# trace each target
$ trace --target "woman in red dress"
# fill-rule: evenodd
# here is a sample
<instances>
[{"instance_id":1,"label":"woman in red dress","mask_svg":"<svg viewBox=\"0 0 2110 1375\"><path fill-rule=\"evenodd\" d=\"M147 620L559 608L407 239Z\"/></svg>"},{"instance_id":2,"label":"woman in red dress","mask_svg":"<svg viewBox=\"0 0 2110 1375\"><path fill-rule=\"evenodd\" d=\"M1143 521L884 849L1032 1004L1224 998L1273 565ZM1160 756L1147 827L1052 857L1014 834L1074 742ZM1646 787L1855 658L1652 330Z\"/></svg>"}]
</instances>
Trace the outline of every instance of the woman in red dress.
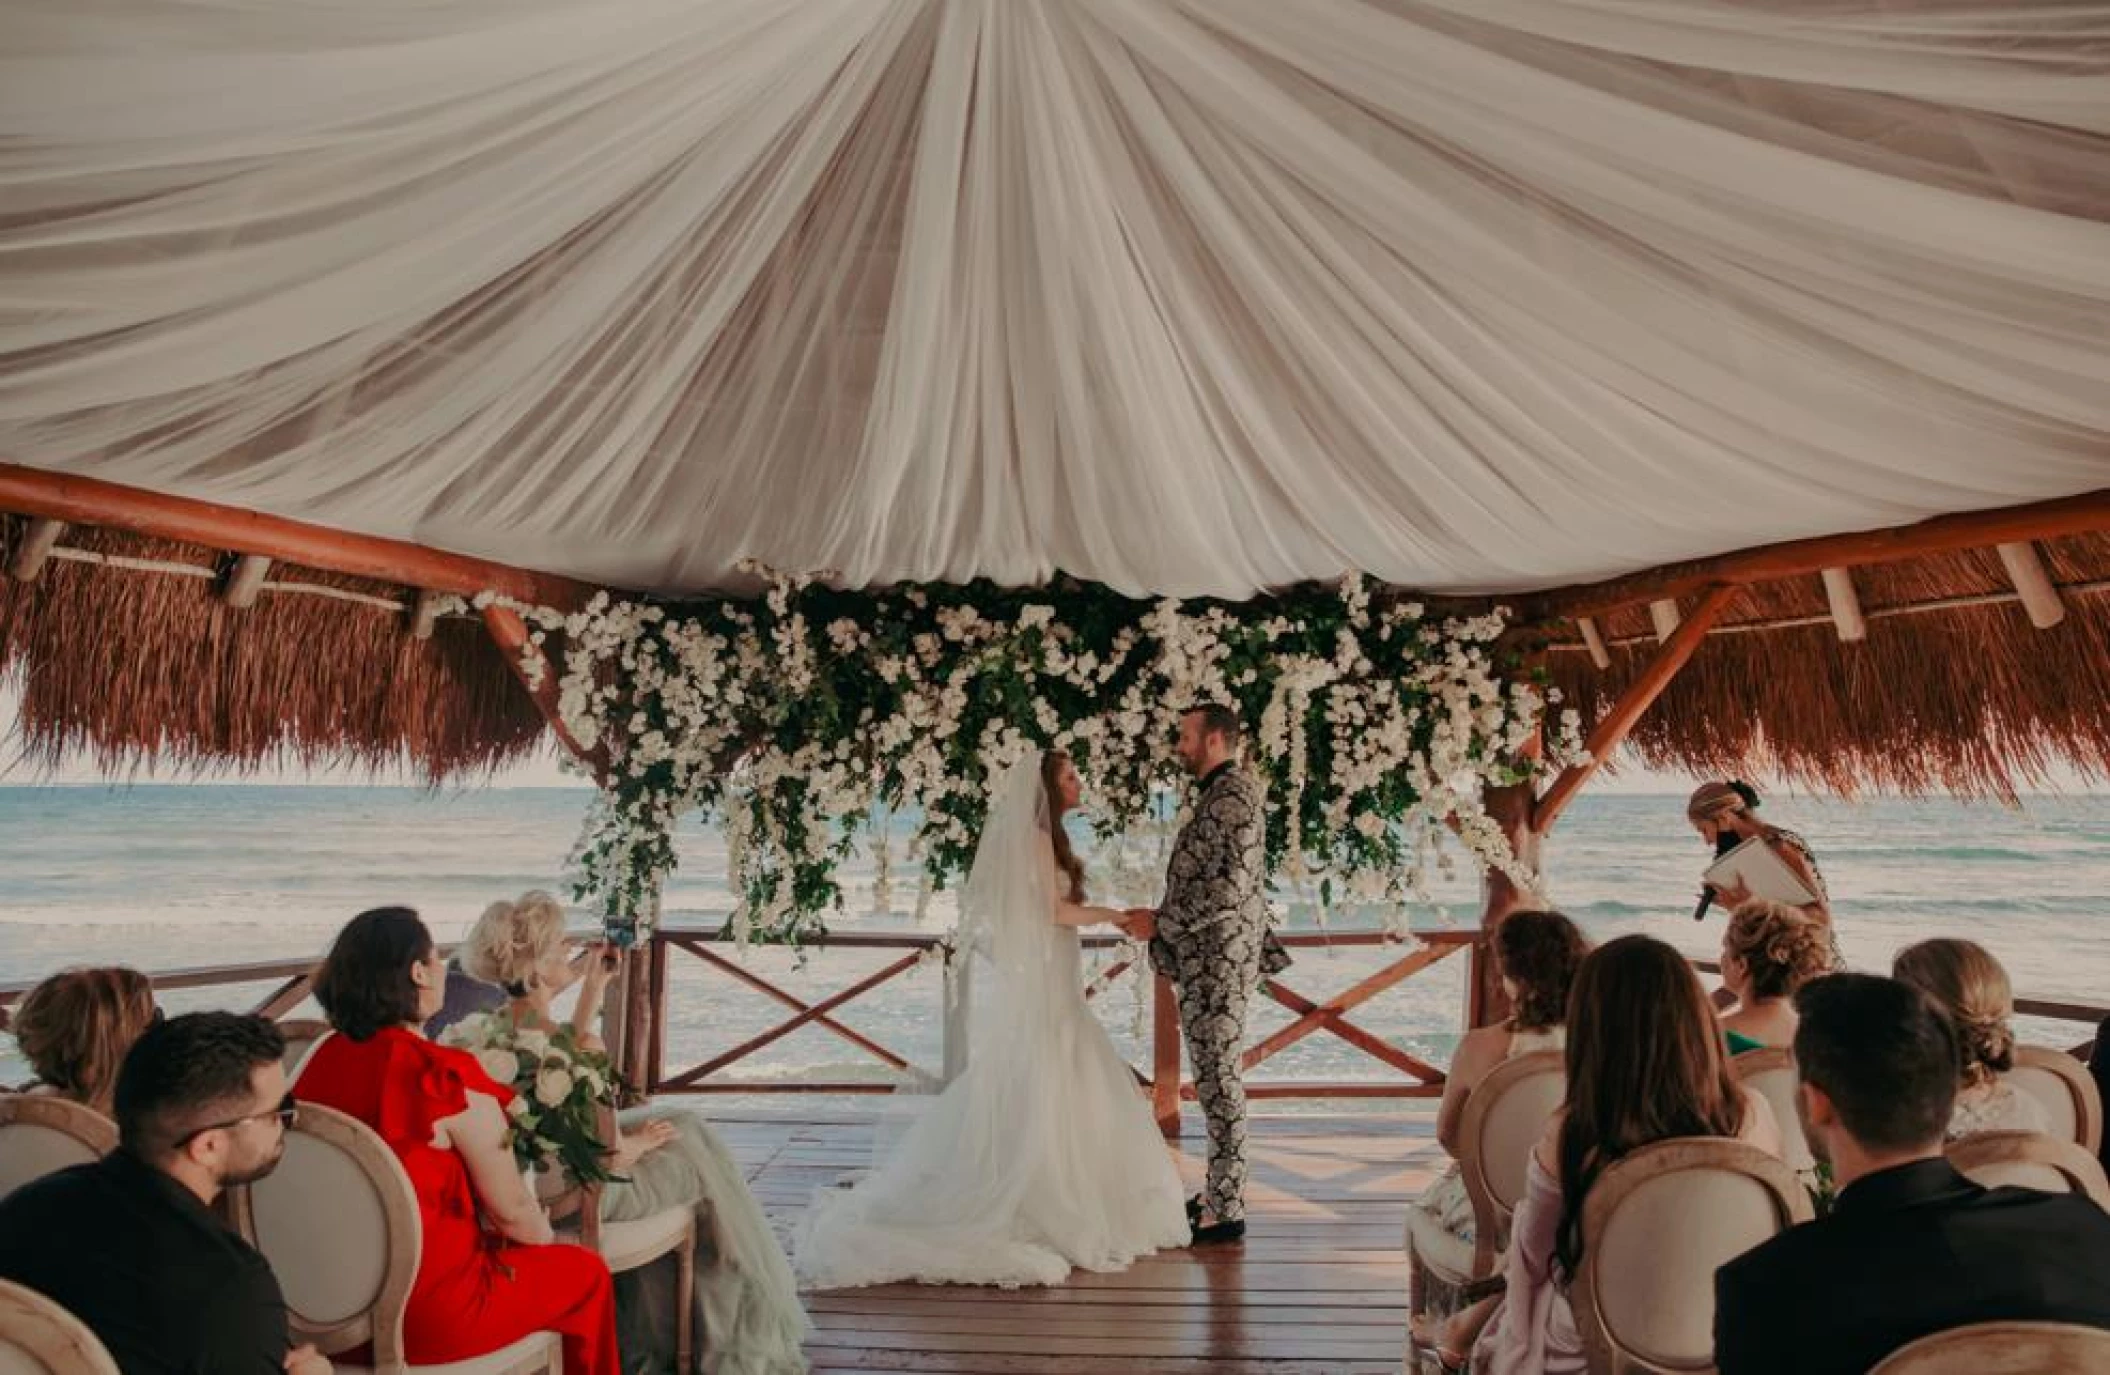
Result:
<instances>
[{"instance_id":1,"label":"woman in red dress","mask_svg":"<svg viewBox=\"0 0 2110 1375\"><path fill-rule=\"evenodd\" d=\"M492 1353L537 1330L561 1335L566 1375L619 1375L612 1279L602 1258L578 1246L553 1244L549 1219L528 1190L507 1144L505 1109L513 1093L489 1077L471 1054L428 1042L418 1029L441 1003L446 969L417 913L403 907L362 912L340 933L315 983L315 993L337 1033L318 1044L299 1073L300 1098L345 1112L372 1127L400 1158L418 1198L423 1230L421 1253L405 1316L405 1354L412 1364L442 1364Z\"/></svg>"}]
</instances>

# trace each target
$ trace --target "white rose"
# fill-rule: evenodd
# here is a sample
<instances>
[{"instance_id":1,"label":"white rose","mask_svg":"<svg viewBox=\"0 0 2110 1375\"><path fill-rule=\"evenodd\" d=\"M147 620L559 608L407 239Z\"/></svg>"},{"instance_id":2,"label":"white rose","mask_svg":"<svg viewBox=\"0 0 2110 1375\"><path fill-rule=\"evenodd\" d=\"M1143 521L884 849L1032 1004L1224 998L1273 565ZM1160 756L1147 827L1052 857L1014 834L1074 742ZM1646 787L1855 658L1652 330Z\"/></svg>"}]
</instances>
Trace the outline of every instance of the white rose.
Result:
<instances>
[{"instance_id":1,"label":"white rose","mask_svg":"<svg viewBox=\"0 0 2110 1375\"><path fill-rule=\"evenodd\" d=\"M506 1111L507 1115L516 1120L525 1117L528 1112L528 1106L525 1100L516 1096L507 1102Z\"/></svg>"},{"instance_id":2,"label":"white rose","mask_svg":"<svg viewBox=\"0 0 2110 1375\"><path fill-rule=\"evenodd\" d=\"M529 1028L518 1031L515 1039L520 1050L530 1056L539 1059L549 1051L551 1043L549 1035L541 1030Z\"/></svg>"},{"instance_id":3,"label":"white rose","mask_svg":"<svg viewBox=\"0 0 2110 1375\"><path fill-rule=\"evenodd\" d=\"M495 1047L487 1047L476 1051L477 1059L485 1071L492 1079L501 1084L511 1084L519 1074L522 1067L518 1056L506 1049Z\"/></svg>"},{"instance_id":4,"label":"white rose","mask_svg":"<svg viewBox=\"0 0 2110 1375\"><path fill-rule=\"evenodd\" d=\"M554 1108L564 1102L572 1090L573 1082L571 1074L562 1068L552 1067L541 1071L536 1078L534 1091L536 1099L546 1107Z\"/></svg>"}]
</instances>

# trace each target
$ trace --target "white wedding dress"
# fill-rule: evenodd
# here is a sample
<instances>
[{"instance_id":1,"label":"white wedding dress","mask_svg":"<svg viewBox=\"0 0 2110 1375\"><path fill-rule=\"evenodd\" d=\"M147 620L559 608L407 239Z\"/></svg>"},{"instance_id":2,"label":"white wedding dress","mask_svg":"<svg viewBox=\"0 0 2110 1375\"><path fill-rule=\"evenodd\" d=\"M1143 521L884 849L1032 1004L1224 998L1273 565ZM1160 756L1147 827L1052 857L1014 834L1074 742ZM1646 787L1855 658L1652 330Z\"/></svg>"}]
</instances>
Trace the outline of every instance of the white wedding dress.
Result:
<instances>
[{"instance_id":1,"label":"white wedding dress","mask_svg":"<svg viewBox=\"0 0 2110 1375\"><path fill-rule=\"evenodd\" d=\"M968 1064L942 1092L916 1106L905 1129L877 1151L873 1170L852 1188L821 1189L795 1237L794 1266L806 1287L828 1289L902 1281L1016 1286L1060 1283L1073 1268L1116 1271L1155 1249L1188 1244L1189 1232L1179 1174L1129 1071L1083 998L1080 948L1075 929L1055 923L1058 887L1036 755L1008 771L1000 782L962 901L962 934L971 990Z\"/></svg>"}]
</instances>

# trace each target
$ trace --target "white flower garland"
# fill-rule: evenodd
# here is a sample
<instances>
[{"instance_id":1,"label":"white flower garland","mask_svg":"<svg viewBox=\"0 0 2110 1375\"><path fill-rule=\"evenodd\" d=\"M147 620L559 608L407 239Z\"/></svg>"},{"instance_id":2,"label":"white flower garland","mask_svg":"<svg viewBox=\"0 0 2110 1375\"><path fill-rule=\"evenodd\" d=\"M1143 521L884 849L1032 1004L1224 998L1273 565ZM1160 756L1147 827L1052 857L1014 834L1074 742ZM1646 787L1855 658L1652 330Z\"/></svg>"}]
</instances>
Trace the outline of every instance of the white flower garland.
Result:
<instances>
[{"instance_id":1,"label":"white flower garland","mask_svg":"<svg viewBox=\"0 0 2110 1375\"><path fill-rule=\"evenodd\" d=\"M1537 882L1482 805L1482 788L1582 758L1576 712L1547 720L1555 692L1506 674L1495 649L1505 614L1434 620L1416 603L1375 604L1365 583L1246 604L1137 603L1091 585L1019 592L938 586L855 594L758 570L770 579L766 597L664 606L602 595L574 615L515 605L534 627L530 672L555 650L559 718L583 745L605 751L611 772L573 855L579 894L622 923L648 924L676 859L670 836L682 816L699 809L723 826L737 907L732 924L738 939L798 939L843 900L832 873L877 810L917 817L907 862L920 868L915 917L922 922L933 890L966 869L982 818L987 778L1035 746L1068 748L1090 778L1100 834L1116 835L1151 814L1156 790L1181 782L1169 748L1181 709L1204 700L1237 705L1253 726L1251 758L1270 785L1270 868L1318 887L1317 906L1423 897L1422 876L1452 831L1480 861L1535 892ZM893 863L882 854L873 905L891 906ZM1536 763L1526 746L1544 736Z\"/></svg>"}]
</instances>

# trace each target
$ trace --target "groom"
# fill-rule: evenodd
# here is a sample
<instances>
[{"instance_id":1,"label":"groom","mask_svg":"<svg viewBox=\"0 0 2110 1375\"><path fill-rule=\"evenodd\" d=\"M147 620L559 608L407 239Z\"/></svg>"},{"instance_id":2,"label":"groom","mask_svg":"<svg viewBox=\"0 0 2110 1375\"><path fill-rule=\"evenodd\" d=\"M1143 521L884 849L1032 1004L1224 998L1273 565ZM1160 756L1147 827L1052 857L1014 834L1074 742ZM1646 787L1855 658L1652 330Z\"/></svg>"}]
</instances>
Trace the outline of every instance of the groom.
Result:
<instances>
[{"instance_id":1,"label":"groom","mask_svg":"<svg viewBox=\"0 0 2110 1375\"><path fill-rule=\"evenodd\" d=\"M1177 756L1199 783L1192 810L1172 849L1162 907L1132 909L1121 927L1135 938L1148 940L1152 966L1176 984L1184 1039L1209 1134L1207 1189L1188 1204L1194 1245L1236 1241L1244 1235L1246 1101L1240 1066L1248 1004L1263 978L1288 966L1289 957L1269 932L1265 882L1265 791L1257 778L1239 766L1240 721L1231 708L1211 704L1188 710L1180 720Z\"/></svg>"}]
</instances>

